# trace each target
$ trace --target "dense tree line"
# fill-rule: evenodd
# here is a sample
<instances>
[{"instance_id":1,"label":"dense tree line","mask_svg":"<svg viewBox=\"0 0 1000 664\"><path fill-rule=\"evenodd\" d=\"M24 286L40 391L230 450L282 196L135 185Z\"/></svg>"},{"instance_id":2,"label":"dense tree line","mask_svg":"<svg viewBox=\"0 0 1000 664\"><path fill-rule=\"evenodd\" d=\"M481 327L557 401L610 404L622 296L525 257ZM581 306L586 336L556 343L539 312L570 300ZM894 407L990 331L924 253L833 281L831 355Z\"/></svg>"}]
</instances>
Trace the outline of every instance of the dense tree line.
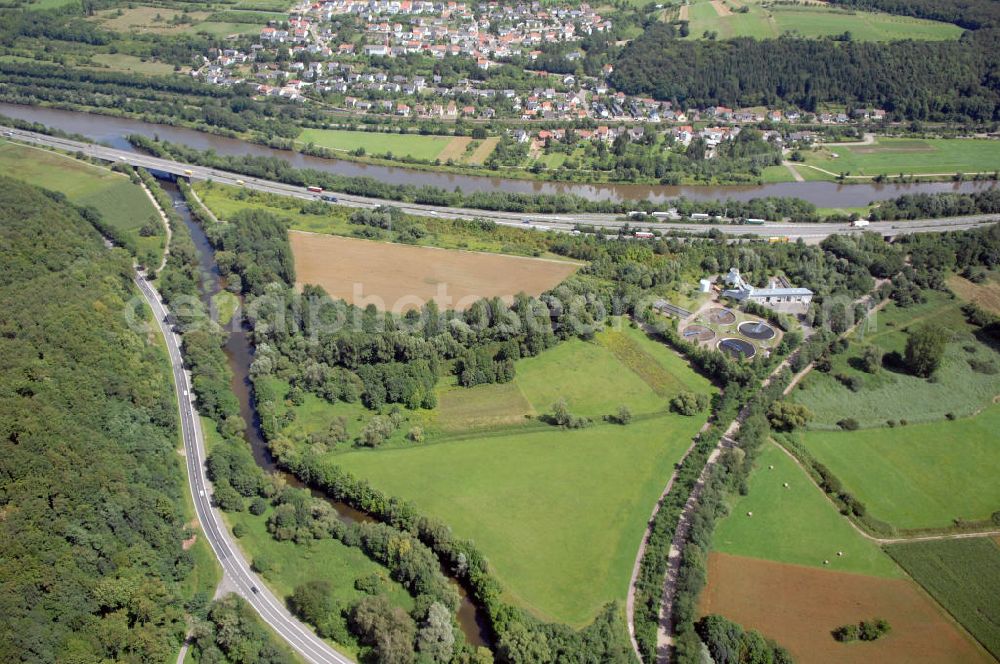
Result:
<instances>
[{"instance_id":1,"label":"dense tree line","mask_svg":"<svg viewBox=\"0 0 1000 664\"><path fill-rule=\"evenodd\" d=\"M846 6L865 11L880 11L895 14L953 23L967 29L976 29L1000 25L1000 7L993 0L831 0L831 4Z\"/></svg>"},{"instance_id":2,"label":"dense tree line","mask_svg":"<svg viewBox=\"0 0 1000 664\"><path fill-rule=\"evenodd\" d=\"M964 194L962 193L908 194L881 203L870 212L869 217L872 221L886 220L901 220L989 214L1000 214L1000 190L991 188L982 191Z\"/></svg>"},{"instance_id":3,"label":"dense tree line","mask_svg":"<svg viewBox=\"0 0 1000 664\"><path fill-rule=\"evenodd\" d=\"M250 208L241 210L230 217L228 223L208 226L205 232L216 251L215 256L222 276L237 275L241 292L260 295L267 284L278 281L290 286L295 283L294 259L287 238L288 228L284 221L269 212Z\"/></svg>"},{"instance_id":4,"label":"dense tree line","mask_svg":"<svg viewBox=\"0 0 1000 664\"><path fill-rule=\"evenodd\" d=\"M721 616L712 614L700 619L696 625L697 633L707 647L713 661L718 663L737 664L791 664L792 660L788 652L773 642L768 640L756 630L744 630L742 626Z\"/></svg>"},{"instance_id":5,"label":"dense tree line","mask_svg":"<svg viewBox=\"0 0 1000 664\"><path fill-rule=\"evenodd\" d=\"M297 660L264 624L249 604L236 594L230 594L213 602L208 608L206 619L197 621L193 627L192 648L199 663L206 664L293 664Z\"/></svg>"},{"instance_id":6,"label":"dense tree line","mask_svg":"<svg viewBox=\"0 0 1000 664\"><path fill-rule=\"evenodd\" d=\"M630 94L647 94L663 100L675 100L683 106L703 107L717 105L744 106L790 104L812 112L822 103L880 107L907 119L942 120L989 122L1000 118L1000 91L991 72L997 67L998 31L987 29L967 34L957 41L840 42L792 37L764 40L741 38L723 41L690 41L677 38L671 25L652 25L623 51L610 78L615 87Z\"/></svg>"},{"instance_id":7,"label":"dense tree line","mask_svg":"<svg viewBox=\"0 0 1000 664\"><path fill-rule=\"evenodd\" d=\"M127 320L141 326L147 314L131 282L131 259L125 252L105 250L99 235L73 208L35 188L0 177L0 346L4 369L0 373L0 479L4 518L0 520L0 575L4 580L4 616L0 624L0 660L28 662L165 661L173 659L186 629L180 583L189 576L194 561L181 545L185 538L182 471L176 451L178 433L168 367L161 350Z\"/></svg>"}]
</instances>

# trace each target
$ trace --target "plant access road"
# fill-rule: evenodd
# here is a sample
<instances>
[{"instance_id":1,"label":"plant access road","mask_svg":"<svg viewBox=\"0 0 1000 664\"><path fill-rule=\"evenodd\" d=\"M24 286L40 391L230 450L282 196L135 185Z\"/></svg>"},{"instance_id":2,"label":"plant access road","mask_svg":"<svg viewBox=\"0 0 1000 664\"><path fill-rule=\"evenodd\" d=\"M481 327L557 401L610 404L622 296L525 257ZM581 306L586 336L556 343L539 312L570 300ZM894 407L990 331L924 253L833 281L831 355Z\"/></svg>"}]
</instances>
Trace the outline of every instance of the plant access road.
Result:
<instances>
[{"instance_id":1,"label":"plant access road","mask_svg":"<svg viewBox=\"0 0 1000 664\"><path fill-rule=\"evenodd\" d=\"M206 451L200 423L191 393L191 377L184 368L179 339L166 321L168 312L158 293L143 274L138 272L133 279L152 310L167 347L178 403L188 479L197 515L203 532L231 585L257 612L266 623L310 664L352 664L351 659L335 650L290 614L281 601L265 585L251 569L245 557L232 540L219 513L211 503L211 486L205 471Z\"/></svg>"},{"instance_id":2,"label":"plant access road","mask_svg":"<svg viewBox=\"0 0 1000 664\"><path fill-rule=\"evenodd\" d=\"M296 186L117 149L23 130L9 129L3 132L7 137L35 144L72 152L81 152L89 157L157 170L194 180L212 180L219 183L305 199L317 199L318 195L306 191L304 187ZM631 222L612 214L531 214L427 205L349 195L337 193L337 203L344 206L370 208L388 204L410 214L448 218L484 218L503 225L567 232L573 231L578 224L590 225L613 233ZM650 224L643 221L639 226L652 226L665 231L675 230L702 233L714 229L730 235L753 235L761 237L781 237L815 243L832 234L856 233L861 230L844 223L770 223L754 225L660 222ZM893 222L873 222L864 229L890 238L898 234L967 229L1000 221L1000 214ZM638 227L633 221L630 228Z\"/></svg>"}]
</instances>

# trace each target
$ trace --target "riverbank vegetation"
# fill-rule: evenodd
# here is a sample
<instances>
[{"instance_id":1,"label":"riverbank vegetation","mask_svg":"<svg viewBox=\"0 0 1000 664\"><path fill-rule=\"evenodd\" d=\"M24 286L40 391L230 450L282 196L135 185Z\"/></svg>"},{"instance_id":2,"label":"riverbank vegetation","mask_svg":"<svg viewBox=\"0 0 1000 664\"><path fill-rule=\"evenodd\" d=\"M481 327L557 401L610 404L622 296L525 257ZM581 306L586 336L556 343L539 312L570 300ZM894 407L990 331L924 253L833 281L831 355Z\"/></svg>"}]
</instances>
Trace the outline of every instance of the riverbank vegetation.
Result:
<instances>
[{"instance_id":1,"label":"riverbank vegetation","mask_svg":"<svg viewBox=\"0 0 1000 664\"><path fill-rule=\"evenodd\" d=\"M0 262L4 267L0 281L0 307L4 312L2 405L4 517L0 522L6 610L0 637L1 658L10 661L126 660L165 661L174 658L185 630L186 598L180 589L192 572L193 558L181 543L192 534L184 523L183 473L177 451L179 439L168 365L161 346L142 330L149 315L131 284L131 259L124 252L107 250L88 220L54 195L5 177L0 188ZM136 326L130 327L122 313L127 309Z\"/></svg>"}]
</instances>

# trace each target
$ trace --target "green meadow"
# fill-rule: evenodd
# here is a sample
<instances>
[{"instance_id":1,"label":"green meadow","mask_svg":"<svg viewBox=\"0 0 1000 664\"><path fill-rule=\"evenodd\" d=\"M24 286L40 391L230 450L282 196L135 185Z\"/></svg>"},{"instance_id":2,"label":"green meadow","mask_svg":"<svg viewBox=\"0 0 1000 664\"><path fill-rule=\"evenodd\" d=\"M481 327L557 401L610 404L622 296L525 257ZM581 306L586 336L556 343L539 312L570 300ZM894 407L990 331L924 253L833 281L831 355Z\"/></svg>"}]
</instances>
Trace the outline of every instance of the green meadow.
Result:
<instances>
[{"instance_id":1,"label":"green meadow","mask_svg":"<svg viewBox=\"0 0 1000 664\"><path fill-rule=\"evenodd\" d=\"M838 174L876 176L881 174L891 176L901 174L952 174L956 172L992 172L1000 169L1000 141L984 139L933 139L883 138L870 145L827 145L813 151L804 152L806 159L805 163ZM809 170L818 173L815 169L800 166L799 171L805 176Z\"/></svg>"},{"instance_id":2,"label":"green meadow","mask_svg":"<svg viewBox=\"0 0 1000 664\"><path fill-rule=\"evenodd\" d=\"M65 194L72 203L96 208L106 223L124 231L136 240L139 260L151 265L159 265L165 239L165 232L158 214L146 193L125 176L103 168L48 151L0 140L0 173L45 188ZM157 225L159 236L139 237L139 230L151 219Z\"/></svg>"},{"instance_id":3,"label":"green meadow","mask_svg":"<svg viewBox=\"0 0 1000 664\"><path fill-rule=\"evenodd\" d=\"M793 394L794 401L807 406L815 415L810 429L837 429L836 423L846 417L854 418L863 427L882 427L890 420L897 423L905 419L909 424L943 420L949 413L957 417L969 416L991 403L994 396L1000 392L1000 373L977 372L972 366L994 365L1000 368L1000 353L976 338L961 311L962 301L940 292L926 290L927 302L903 308L891 303L875 315L871 329L853 333L846 352L832 356L832 370L828 373L813 371ZM926 322L937 323L952 333L952 341L948 343L942 365L931 380L916 377L897 369L885 367L875 374L869 374L856 367L866 344L875 344L887 354L904 352L907 338L906 329ZM851 391L834 377L839 374L860 379L863 385L858 392Z\"/></svg>"},{"instance_id":4,"label":"green meadow","mask_svg":"<svg viewBox=\"0 0 1000 664\"><path fill-rule=\"evenodd\" d=\"M550 428L396 449L348 452L334 456L336 462L389 494L411 500L420 511L442 518L459 537L472 539L488 558L510 599L539 617L581 627L591 621L605 603L625 598L634 557L651 509L677 461L703 423L704 417L686 418L672 414L622 425L599 425L573 431Z\"/></svg>"},{"instance_id":5,"label":"green meadow","mask_svg":"<svg viewBox=\"0 0 1000 664\"><path fill-rule=\"evenodd\" d=\"M876 544L862 537L837 510L801 467L774 443L768 443L761 451L749 481L747 494L732 501L730 514L718 522L713 540L713 549L724 553L833 570L883 577L897 577L902 574Z\"/></svg>"},{"instance_id":6,"label":"green meadow","mask_svg":"<svg viewBox=\"0 0 1000 664\"><path fill-rule=\"evenodd\" d=\"M706 31L717 33L718 38L751 37L759 39L774 38L790 33L810 38L816 38L841 35L847 31L855 41L886 41L906 39L927 40L957 39L963 32L958 26L946 23L874 12L854 11L816 4L768 4L753 2L746 3L733 0L722 0L716 3L704 1L696 2L687 7L691 38L701 38ZM716 5L722 8L725 15L720 15Z\"/></svg>"},{"instance_id":7,"label":"green meadow","mask_svg":"<svg viewBox=\"0 0 1000 664\"><path fill-rule=\"evenodd\" d=\"M535 357L518 360L516 378L508 384L460 388L448 377L441 380L436 410L402 411L407 420L388 442L374 451L341 446L327 452L327 458L391 495L412 501L421 512L442 518L460 537L472 539L487 556L510 600L542 618L580 627L589 623L606 603L625 599L632 563L652 506L679 458L704 423L706 414L688 418L667 412L670 396L686 390L709 394L713 388L673 352L634 328L603 329L593 341L567 340ZM372 415L357 404L329 404L308 394L284 434L301 442L309 432L325 428L333 418L343 416L353 437ZM593 419L592 427L569 431L544 423L538 416L551 412L552 404L563 397L574 414ZM625 426L603 422L603 417L617 412L619 405L628 405L635 419ZM415 445L402 435L413 425L424 426L428 442ZM280 396L288 385L272 379L271 385Z\"/></svg>"},{"instance_id":8,"label":"green meadow","mask_svg":"<svg viewBox=\"0 0 1000 664\"><path fill-rule=\"evenodd\" d=\"M397 157L409 157L434 161L455 137L412 134L403 134L341 130L315 129L305 129L296 140L302 144L312 143L319 147L347 152L363 148L368 155L382 155L390 152Z\"/></svg>"},{"instance_id":9,"label":"green meadow","mask_svg":"<svg viewBox=\"0 0 1000 664\"><path fill-rule=\"evenodd\" d=\"M997 479L997 470L1000 466L1000 447L997 434L1000 429L1000 406L993 406L974 417L887 429L874 429L852 432L809 432L801 436L805 446L819 461L828 466L850 492L863 502L874 517L903 529L947 527L956 519L975 520L988 519L993 512L1000 511L1000 483Z\"/></svg>"}]
</instances>

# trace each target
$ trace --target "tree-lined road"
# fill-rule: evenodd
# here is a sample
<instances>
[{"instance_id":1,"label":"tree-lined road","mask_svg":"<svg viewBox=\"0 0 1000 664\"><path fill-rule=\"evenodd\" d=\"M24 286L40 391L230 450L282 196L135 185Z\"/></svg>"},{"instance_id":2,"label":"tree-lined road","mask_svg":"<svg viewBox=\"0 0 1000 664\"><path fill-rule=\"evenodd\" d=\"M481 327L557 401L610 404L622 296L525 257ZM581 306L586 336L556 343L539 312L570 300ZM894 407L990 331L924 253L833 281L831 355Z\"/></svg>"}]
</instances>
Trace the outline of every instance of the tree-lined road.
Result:
<instances>
[{"instance_id":1,"label":"tree-lined road","mask_svg":"<svg viewBox=\"0 0 1000 664\"><path fill-rule=\"evenodd\" d=\"M211 503L212 489L205 470L206 452L199 419L193 401L190 376L184 368L179 339L166 322L168 312L159 295L143 274L137 273L134 280L153 313L167 346L178 403L189 485L203 534L211 546L230 584L257 612L263 620L310 664L350 664L352 660L331 647L290 614L280 599L273 595L252 570L243 554L232 540L218 512Z\"/></svg>"},{"instance_id":2,"label":"tree-lined road","mask_svg":"<svg viewBox=\"0 0 1000 664\"><path fill-rule=\"evenodd\" d=\"M3 133L10 138L72 152L79 152L97 159L153 169L196 180L210 180L220 183L309 200L319 197L301 187L108 147L16 129L8 129ZM457 219L482 218L504 225L569 232L578 224L591 225L614 233L628 223L619 215L586 213L576 214L532 214L435 206L335 193L338 204L353 207L372 208L388 204L411 214ZM638 224L631 222L632 228L653 226L663 231L705 232L714 229L730 235L754 235L762 237L785 237L815 243L832 234L847 234L861 232L848 224L779 222L754 225L661 222L654 223L642 222ZM873 222L864 229L888 237L906 233L936 232L967 229L1000 221L1000 215L978 215L966 217L888 222Z\"/></svg>"}]
</instances>

